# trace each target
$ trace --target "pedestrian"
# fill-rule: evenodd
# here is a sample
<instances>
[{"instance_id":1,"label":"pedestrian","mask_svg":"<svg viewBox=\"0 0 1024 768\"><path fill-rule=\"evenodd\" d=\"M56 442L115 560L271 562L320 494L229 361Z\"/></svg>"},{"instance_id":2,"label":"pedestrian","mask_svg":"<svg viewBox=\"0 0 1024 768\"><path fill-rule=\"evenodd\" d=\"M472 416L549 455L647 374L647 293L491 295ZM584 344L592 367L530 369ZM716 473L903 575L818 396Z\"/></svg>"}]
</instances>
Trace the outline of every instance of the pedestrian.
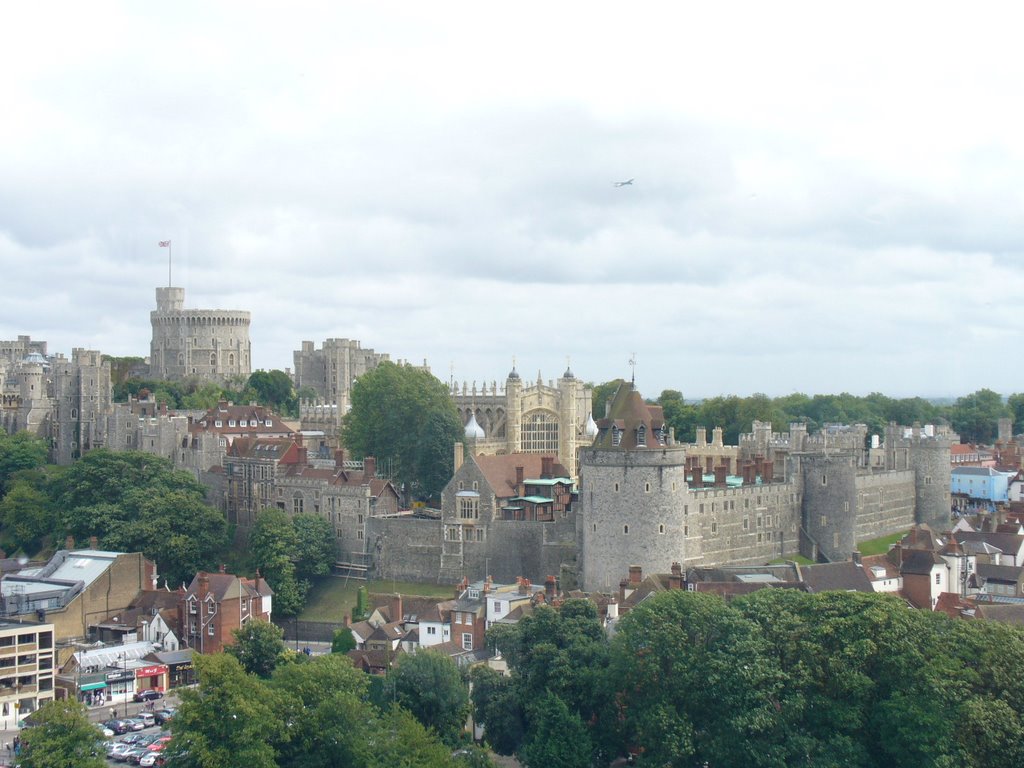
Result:
<instances>
[{"instance_id":1,"label":"pedestrian","mask_svg":"<svg viewBox=\"0 0 1024 768\"><path fill-rule=\"evenodd\" d=\"M117 712L116 707L112 706L110 710L111 715L111 719L116 719Z\"/></svg>"}]
</instances>

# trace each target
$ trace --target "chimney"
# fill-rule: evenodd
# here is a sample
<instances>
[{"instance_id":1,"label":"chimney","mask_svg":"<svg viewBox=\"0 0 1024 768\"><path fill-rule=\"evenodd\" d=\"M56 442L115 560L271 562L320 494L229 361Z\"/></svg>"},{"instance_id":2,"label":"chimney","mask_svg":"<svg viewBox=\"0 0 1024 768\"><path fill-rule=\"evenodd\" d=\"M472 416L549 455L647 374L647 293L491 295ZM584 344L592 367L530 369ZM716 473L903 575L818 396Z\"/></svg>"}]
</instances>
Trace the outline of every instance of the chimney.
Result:
<instances>
[{"instance_id":1,"label":"chimney","mask_svg":"<svg viewBox=\"0 0 1024 768\"><path fill-rule=\"evenodd\" d=\"M545 456L541 460L542 462L541 477L545 479L551 479L553 472L553 457Z\"/></svg>"},{"instance_id":2,"label":"chimney","mask_svg":"<svg viewBox=\"0 0 1024 768\"><path fill-rule=\"evenodd\" d=\"M671 568L671 574L669 578L669 589L677 590L682 589L683 581L681 564L678 562L673 562Z\"/></svg>"},{"instance_id":3,"label":"chimney","mask_svg":"<svg viewBox=\"0 0 1024 768\"><path fill-rule=\"evenodd\" d=\"M297 456L298 464L302 466L307 465L307 448L303 445L297 445Z\"/></svg>"},{"instance_id":4,"label":"chimney","mask_svg":"<svg viewBox=\"0 0 1024 768\"><path fill-rule=\"evenodd\" d=\"M556 578L552 575L547 575L545 582L545 599L548 604L553 604L556 594Z\"/></svg>"},{"instance_id":5,"label":"chimney","mask_svg":"<svg viewBox=\"0 0 1024 768\"><path fill-rule=\"evenodd\" d=\"M626 579L621 579L619 586L619 602L625 602L627 595L627 590L629 583Z\"/></svg>"},{"instance_id":6,"label":"chimney","mask_svg":"<svg viewBox=\"0 0 1024 768\"><path fill-rule=\"evenodd\" d=\"M345 451L342 449L337 449L334 451L334 455L335 467L338 469L343 469L344 465L345 455Z\"/></svg>"},{"instance_id":7,"label":"chimney","mask_svg":"<svg viewBox=\"0 0 1024 768\"><path fill-rule=\"evenodd\" d=\"M524 491L524 466L516 466L516 492L518 495L522 495Z\"/></svg>"},{"instance_id":8,"label":"chimney","mask_svg":"<svg viewBox=\"0 0 1024 768\"><path fill-rule=\"evenodd\" d=\"M698 427L695 431L695 444L698 446L707 446L706 431L706 427Z\"/></svg>"},{"instance_id":9,"label":"chimney","mask_svg":"<svg viewBox=\"0 0 1024 768\"><path fill-rule=\"evenodd\" d=\"M456 442L454 445L454 471L457 471L464 464L464 444L460 442Z\"/></svg>"},{"instance_id":10,"label":"chimney","mask_svg":"<svg viewBox=\"0 0 1024 768\"><path fill-rule=\"evenodd\" d=\"M372 479L376 477L376 459L372 456L366 456L363 461L364 463L364 479Z\"/></svg>"},{"instance_id":11,"label":"chimney","mask_svg":"<svg viewBox=\"0 0 1024 768\"><path fill-rule=\"evenodd\" d=\"M396 593L390 597L389 606L390 618L392 622L403 621L403 606L401 594Z\"/></svg>"},{"instance_id":12,"label":"chimney","mask_svg":"<svg viewBox=\"0 0 1024 768\"><path fill-rule=\"evenodd\" d=\"M74 537L70 535L66 537L65 544L65 549L69 551L74 550L75 546L75 541Z\"/></svg>"},{"instance_id":13,"label":"chimney","mask_svg":"<svg viewBox=\"0 0 1024 768\"><path fill-rule=\"evenodd\" d=\"M160 404L160 411L161 415L166 416L168 411L166 402L164 402Z\"/></svg>"},{"instance_id":14,"label":"chimney","mask_svg":"<svg viewBox=\"0 0 1024 768\"><path fill-rule=\"evenodd\" d=\"M220 564L219 567L219 573L224 574L226 573L226 564Z\"/></svg>"},{"instance_id":15,"label":"chimney","mask_svg":"<svg viewBox=\"0 0 1024 768\"><path fill-rule=\"evenodd\" d=\"M774 479L774 470L773 461L767 460L763 462L762 469L762 483L771 483Z\"/></svg>"},{"instance_id":16,"label":"chimney","mask_svg":"<svg viewBox=\"0 0 1024 768\"><path fill-rule=\"evenodd\" d=\"M91 536L89 539L89 549L96 550L98 549L98 538L95 536Z\"/></svg>"},{"instance_id":17,"label":"chimney","mask_svg":"<svg viewBox=\"0 0 1024 768\"><path fill-rule=\"evenodd\" d=\"M613 599L607 604L606 615L609 620L618 619L618 602Z\"/></svg>"},{"instance_id":18,"label":"chimney","mask_svg":"<svg viewBox=\"0 0 1024 768\"><path fill-rule=\"evenodd\" d=\"M642 579L642 566L638 565L631 565L629 568L629 582L633 585L637 585L641 583Z\"/></svg>"},{"instance_id":19,"label":"chimney","mask_svg":"<svg viewBox=\"0 0 1024 768\"><path fill-rule=\"evenodd\" d=\"M207 573L201 570L198 574L197 592L196 593L201 604L209 590L209 581Z\"/></svg>"},{"instance_id":20,"label":"chimney","mask_svg":"<svg viewBox=\"0 0 1024 768\"><path fill-rule=\"evenodd\" d=\"M727 476L727 467L723 465L719 465L714 468L714 481L715 487L725 488L727 484L726 480Z\"/></svg>"},{"instance_id":21,"label":"chimney","mask_svg":"<svg viewBox=\"0 0 1024 768\"><path fill-rule=\"evenodd\" d=\"M699 489L704 487L703 478L703 471L699 466L695 466L691 472L691 479L689 484L691 488Z\"/></svg>"},{"instance_id":22,"label":"chimney","mask_svg":"<svg viewBox=\"0 0 1024 768\"><path fill-rule=\"evenodd\" d=\"M859 550L854 550L851 554L852 561L858 566L862 566L862 558L861 554Z\"/></svg>"}]
</instances>

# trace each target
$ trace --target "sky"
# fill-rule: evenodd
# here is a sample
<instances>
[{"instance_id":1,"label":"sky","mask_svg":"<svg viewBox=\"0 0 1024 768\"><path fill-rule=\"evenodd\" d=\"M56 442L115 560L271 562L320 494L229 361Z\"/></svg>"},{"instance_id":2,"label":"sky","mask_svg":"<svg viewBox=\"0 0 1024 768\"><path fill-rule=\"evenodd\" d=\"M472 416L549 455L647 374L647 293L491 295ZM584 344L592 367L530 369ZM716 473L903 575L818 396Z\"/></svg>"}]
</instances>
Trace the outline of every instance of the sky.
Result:
<instances>
[{"instance_id":1,"label":"sky","mask_svg":"<svg viewBox=\"0 0 1024 768\"><path fill-rule=\"evenodd\" d=\"M987 387L1005 394L1024 390L1020 297L1024 294L1024 138L1019 11L1011 4L873 3L538 3L225 2L123 3L96 1L7 5L0 37L0 339L26 334L65 354L80 346L113 355L148 355L156 287L168 284L166 240L172 240L173 283L186 289L186 307L249 310L254 368L291 368L301 341L346 337L393 358L428 364L443 381L502 382L514 363L525 379L557 379L568 367L585 382L634 376L643 395L676 388L688 398L793 392L955 396Z\"/></svg>"}]
</instances>

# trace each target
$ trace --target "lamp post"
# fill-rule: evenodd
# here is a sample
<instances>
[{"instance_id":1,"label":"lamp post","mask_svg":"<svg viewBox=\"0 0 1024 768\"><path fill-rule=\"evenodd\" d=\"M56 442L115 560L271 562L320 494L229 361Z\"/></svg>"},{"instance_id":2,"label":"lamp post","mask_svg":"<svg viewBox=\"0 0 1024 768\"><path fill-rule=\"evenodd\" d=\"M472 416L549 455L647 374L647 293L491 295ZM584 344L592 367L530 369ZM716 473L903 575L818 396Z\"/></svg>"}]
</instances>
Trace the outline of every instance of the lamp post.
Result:
<instances>
[{"instance_id":1,"label":"lamp post","mask_svg":"<svg viewBox=\"0 0 1024 768\"><path fill-rule=\"evenodd\" d=\"M123 680L122 680L124 688L124 714L126 720L128 716L128 691L127 668L127 654L122 651L121 656L123 663Z\"/></svg>"}]
</instances>

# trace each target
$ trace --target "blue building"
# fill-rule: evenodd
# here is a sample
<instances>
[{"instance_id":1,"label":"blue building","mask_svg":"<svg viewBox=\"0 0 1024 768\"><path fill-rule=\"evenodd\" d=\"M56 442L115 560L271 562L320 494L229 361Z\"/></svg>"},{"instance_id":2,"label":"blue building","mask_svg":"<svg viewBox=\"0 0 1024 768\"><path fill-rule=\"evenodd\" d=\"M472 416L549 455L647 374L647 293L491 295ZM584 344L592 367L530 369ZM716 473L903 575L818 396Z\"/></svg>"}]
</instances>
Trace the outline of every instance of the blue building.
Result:
<instances>
[{"instance_id":1,"label":"blue building","mask_svg":"<svg viewBox=\"0 0 1024 768\"><path fill-rule=\"evenodd\" d=\"M1007 502L1009 482L1017 473L1001 472L989 467L958 467L951 470L951 491L953 495L965 496L973 500L995 502Z\"/></svg>"}]
</instances>

